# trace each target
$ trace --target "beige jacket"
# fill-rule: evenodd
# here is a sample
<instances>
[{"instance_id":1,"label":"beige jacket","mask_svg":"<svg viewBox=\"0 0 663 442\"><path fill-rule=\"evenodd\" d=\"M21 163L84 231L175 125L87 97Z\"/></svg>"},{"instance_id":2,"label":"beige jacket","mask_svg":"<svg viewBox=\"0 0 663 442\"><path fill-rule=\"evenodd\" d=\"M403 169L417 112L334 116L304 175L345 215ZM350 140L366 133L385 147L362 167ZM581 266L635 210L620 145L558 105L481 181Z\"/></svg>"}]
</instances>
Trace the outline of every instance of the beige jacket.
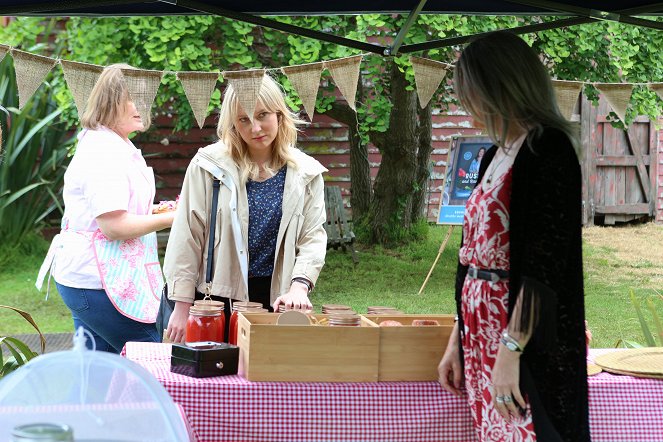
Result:
<instances>
[{"instance_id":1,"label":"beige jacket","mask_svg":"<svg viewBox=\"0 0 663 442\"><path fill-rule=\"evenodd\" d=\"M186 173L178 206L167 246L164 267L170 300L193 303L195 288L204 293L209 235L209 216L211 205L213 174L221 180L216 221L211 294L238 300L248 300L248 225L249 211L245 184L239 185L239 170L220 141L199 150L192 160ZM271 302L289 290L292 278L305 277L315 284L325 261L327 237L323 225L326 221L324 198L324 184L322 173L327 171L318 161L293 147L293 154L298 168L288 167L284 189L282 208L282 217L277 238L274 268L271 285Z\"/></svg>"}]
</instances>

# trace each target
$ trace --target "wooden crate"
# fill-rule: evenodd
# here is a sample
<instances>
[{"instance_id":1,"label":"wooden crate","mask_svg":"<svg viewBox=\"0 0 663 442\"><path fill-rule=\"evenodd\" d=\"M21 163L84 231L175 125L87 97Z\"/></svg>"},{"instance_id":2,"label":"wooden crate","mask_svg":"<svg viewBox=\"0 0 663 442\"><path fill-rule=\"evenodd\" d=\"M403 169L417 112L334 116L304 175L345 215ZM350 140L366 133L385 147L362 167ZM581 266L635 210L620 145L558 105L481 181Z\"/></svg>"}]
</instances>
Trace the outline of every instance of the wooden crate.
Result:
<instances>
[{"instance_id":1,"label":"wooden crate","mask_svg":"<svg viewBox=\"0 0 663 442\"><path fill-rule=\"evenodd\" d=\"M262 313L247 313L238 315L238 345L240 349L239 374L251 381L345 382L377 382L380 330L374 323L362 317L360 327L301 326L289 325L276 325L278 314ZM328 316L316 313L314 317L319 320Z\"/></svg>"},{"instance_id":2,"label":"wooden crate","mask_svg":"<svg viewBox=\"0 0 663 442\"><path fill-rule=\"evenodd\" d=\"M380 333L380 348L378 373L380 381L427 381L438 380L438 374L437 367L445 351L454 323L454 315L364 315L377 325L384 320L395 320L402 323L403 327L379 327ZM412 321L416 319L433 319L439 322L441 326L412 326Z\"/></svg>"}]
</instances>

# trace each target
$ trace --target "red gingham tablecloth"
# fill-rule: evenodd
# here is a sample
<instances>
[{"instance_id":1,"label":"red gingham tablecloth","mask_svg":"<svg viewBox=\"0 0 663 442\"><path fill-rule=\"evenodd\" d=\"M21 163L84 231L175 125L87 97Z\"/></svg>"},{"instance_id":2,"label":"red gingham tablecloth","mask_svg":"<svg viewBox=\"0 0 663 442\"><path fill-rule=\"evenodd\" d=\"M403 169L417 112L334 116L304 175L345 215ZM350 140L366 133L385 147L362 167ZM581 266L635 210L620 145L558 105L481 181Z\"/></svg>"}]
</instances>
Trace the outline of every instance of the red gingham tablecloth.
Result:
<instances>
[{"instance_id":1,"label":"red gingham tablecloth","mask_svg":"<svg viewBox=\"0 0 663 442\"><path fill-rule=\"evenodd\" d=\"M286 442L360 441L421 442L431 441L470 442L476 440L466 399L459 399L445 391L435 382L323 383L269 382L250 382L239 376L192 378L170 372L170 344L126 343L126 357L142 365L162 383L176 402L182 406L200 441L249 442L255 441ZM639 379L602 373L589 378L590 423L593 442L663 442L663 380Z\"/></svg>"}]
</instances>

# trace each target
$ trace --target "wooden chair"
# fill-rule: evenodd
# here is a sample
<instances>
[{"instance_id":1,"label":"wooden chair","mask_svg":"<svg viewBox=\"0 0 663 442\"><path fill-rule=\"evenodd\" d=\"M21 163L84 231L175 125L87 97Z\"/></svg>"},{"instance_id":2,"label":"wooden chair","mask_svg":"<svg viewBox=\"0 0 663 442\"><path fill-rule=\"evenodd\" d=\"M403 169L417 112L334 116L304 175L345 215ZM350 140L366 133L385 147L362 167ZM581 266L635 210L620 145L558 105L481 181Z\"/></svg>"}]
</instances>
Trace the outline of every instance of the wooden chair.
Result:
<instances>
[{"instance_id":1,"label":"wooden chair","mask_svg":"<svg viewBox=\"0 0 663 442\"><path fill-rule=\"evenodd\" d=\"M348 221L339 186L325 186L325 201L327 221L324 226L327 233L327 249L332 248L336 249L341 248L345 251L349 246L354 264L358 264L358 258L354 246L355 235L352 229L352 223Z\"/></svg>"}]
</instances>

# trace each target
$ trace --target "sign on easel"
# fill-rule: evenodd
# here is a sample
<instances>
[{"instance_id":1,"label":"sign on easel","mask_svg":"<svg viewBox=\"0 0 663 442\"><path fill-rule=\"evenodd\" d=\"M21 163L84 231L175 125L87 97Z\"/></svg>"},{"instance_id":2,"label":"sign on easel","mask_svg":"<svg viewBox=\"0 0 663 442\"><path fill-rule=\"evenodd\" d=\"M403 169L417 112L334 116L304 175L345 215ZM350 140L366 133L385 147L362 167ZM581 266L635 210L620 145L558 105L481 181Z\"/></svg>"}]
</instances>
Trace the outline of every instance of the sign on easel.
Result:
<instances>
[{"instance_id":1,"label":"sign on easel","mask_svg":"<svg viewBox=\"0 0 663 442\"><path fill-rule=\"evenodd\" d=\"M453 138L450 144L444 181L437 224L450 225L462 225L464 216L465 204L477 182L480 164L484 155L493 143L487 136L459 136Z\"/></svg>"},{"instance_id":2,"label":"sign on easel","mask_svg":"<svg viewBox=\"0 0 663 442\"><path fill-rule=\"evenodd\" d=\"M489 137L482 136L459 136L453 138L450 144L450 148L447 158L447 163L438 217L437 224L450 225L432 266L418 293L422 293L452 233L454 225L463 225L465 205L477 182L481 161L486 152L493 144Z\"/></svg>"}]
</instances>

